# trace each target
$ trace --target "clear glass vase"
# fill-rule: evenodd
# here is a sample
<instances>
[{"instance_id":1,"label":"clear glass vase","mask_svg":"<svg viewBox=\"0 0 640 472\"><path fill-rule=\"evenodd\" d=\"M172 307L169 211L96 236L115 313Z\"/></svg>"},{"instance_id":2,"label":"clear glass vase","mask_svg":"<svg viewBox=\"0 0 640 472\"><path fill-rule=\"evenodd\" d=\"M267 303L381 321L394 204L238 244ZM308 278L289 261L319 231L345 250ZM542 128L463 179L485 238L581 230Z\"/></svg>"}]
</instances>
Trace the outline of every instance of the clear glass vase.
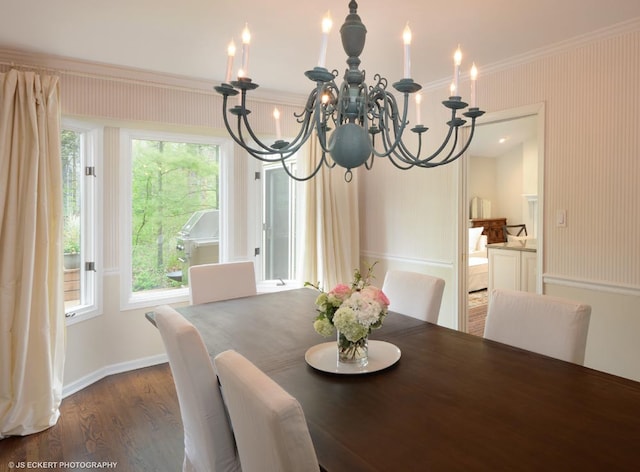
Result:
<instances>
[{"instance_id":1,"label":"clear glass vase","mask_svg":"<svg viewBox=\"0 0 640 472\"><path fill-rule=\"evenodd\" d=\"M349 364L363 367L368 364L368 336L354 342L347 339L344 335L337 331L337 338L338 360L341 363Z\"/></svg>"}]
</instances>

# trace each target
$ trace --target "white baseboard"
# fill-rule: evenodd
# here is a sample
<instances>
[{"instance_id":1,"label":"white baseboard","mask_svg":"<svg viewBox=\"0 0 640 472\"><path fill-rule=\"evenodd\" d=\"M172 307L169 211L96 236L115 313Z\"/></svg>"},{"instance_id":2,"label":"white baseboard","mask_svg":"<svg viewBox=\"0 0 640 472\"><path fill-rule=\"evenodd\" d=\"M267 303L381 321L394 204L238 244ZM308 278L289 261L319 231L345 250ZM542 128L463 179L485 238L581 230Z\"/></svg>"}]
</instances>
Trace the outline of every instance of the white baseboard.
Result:
<instances>
[{"instance_id":1,"label":"white baseboard","mask_svg":"<svg viewBox=\"0 0 640 472\"><path fill-rule=\"evenodd\" d=\"M137 369L169 362L166 353L153 356L106 366L94 372L63 386L62 396L65 398L108 376Z\"/></svg>"}]
</instances>

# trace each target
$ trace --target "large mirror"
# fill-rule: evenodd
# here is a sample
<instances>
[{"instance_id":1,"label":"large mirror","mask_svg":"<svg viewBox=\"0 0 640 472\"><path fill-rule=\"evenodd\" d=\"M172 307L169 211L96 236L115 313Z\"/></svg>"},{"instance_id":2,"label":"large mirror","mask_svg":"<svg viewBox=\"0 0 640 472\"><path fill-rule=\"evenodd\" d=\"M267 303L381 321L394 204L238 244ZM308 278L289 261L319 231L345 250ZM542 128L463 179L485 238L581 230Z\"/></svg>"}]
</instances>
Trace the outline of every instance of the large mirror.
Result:
<instances>
[{"instance_id":1,"label":"large mirror","mask_svg":"<svg viewBox=\"0 0 640 472\"><path fill-rule=\"evenodd\" d=\"M500 285L503 279L513 289L541 292L542 207L543 147L543 106L525 108L486 115L476 129L474 138L461 166L460 191L460 259L459 329L479 336L483 334L490 289ZM520 227L507 230L517 236L504 235L504 225ZM523 247L500 247L510 241ZM526 235L526 243L520 239ZM518 274L513 276L516 267Z\"/></svg>"}]
</instances>

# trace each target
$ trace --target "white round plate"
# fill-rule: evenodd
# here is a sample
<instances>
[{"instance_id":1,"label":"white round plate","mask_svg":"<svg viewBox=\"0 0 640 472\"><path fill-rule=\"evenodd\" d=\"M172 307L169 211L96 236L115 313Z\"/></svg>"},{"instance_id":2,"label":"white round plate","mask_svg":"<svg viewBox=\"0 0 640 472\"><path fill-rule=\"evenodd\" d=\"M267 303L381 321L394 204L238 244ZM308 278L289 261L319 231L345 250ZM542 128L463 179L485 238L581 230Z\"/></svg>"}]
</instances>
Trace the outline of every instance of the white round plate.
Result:
<instances>
[{"instance_id":1,"label":"white round plate","mask_svg":"<svg viewBox=\"0 0 640 472\"><path fill-rule=\"evenodd\" d=\"M312 367L318 370L331 373L342 374L364 374L379 371L387 368L395 364L401 358L401 352L398 347L386 341L368 340L368 364L365 366L360 366L338 362L337 344L336 341L319 344L309 348L305 354L305 360Z\"/></svg>"}]
</instances>

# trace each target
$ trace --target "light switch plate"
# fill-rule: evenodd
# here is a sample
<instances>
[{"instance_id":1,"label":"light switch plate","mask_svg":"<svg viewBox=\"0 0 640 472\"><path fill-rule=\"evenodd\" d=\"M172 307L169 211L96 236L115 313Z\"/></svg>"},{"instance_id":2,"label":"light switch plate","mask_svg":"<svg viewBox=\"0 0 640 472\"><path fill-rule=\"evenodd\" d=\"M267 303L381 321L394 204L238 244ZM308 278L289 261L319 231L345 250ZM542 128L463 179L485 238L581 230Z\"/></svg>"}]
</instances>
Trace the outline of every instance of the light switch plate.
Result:
<instances>
[{"instance_id":1,"label":"light switch plate","mask_svg":"<svg viewBox=\"0 0 640 472\"><path fill-rule=\"evenodd\" d=\"M567 225L566 214L566 210L562 209L558 210L557 209L556 224L559 227L566 227Z\"/></svg>"}]
</instances>

